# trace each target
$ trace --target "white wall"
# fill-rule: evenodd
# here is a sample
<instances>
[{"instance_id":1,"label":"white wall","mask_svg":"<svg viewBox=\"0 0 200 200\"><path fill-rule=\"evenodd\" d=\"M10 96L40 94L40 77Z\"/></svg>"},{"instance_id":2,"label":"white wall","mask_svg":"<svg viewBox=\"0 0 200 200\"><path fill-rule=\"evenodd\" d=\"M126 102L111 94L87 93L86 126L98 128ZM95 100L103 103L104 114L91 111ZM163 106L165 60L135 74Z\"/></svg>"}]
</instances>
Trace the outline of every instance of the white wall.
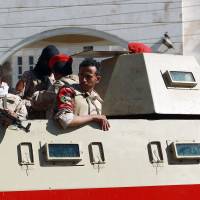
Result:
<instances>
[{"instance_id":1,"label":"white wall","mask_svg":"<svg viewBox=\"0 0 200 200\"><path fill-rule=\"evenodd\" d=\"M197 59L200 64L200 11L199 13L200 5L200 1L198 0L184 0L183 3L183 20L184 24L183 31L183 40L184 38L183 53L186 55L194 55Z\"/></svg>"},{"instance_id":2,"label":"white wall","mask_svg":"<svg viewBox=\"0 0 200 200\"><path fill-rule=\"evenodd\" d=\"M200 63L200 14L199 10L200 4L199 0L149 0L75 0L45 0L33 0L29 1L23 0L8 0L6 1L0 0L0 59L8 53L16 45L25 40L33 35L55 30L62 28L68 28L63 34L69 34L71 28L88 28L97 31L102 31L117 37L125 41L138 41L143 42L153 47L154 51L165 52L165 47L160 48L160 42L164 33L167 31L176 48L168 51L165 53L190 55L194 55Z\"/></svg>"},{"instance_id":3,"label":"white wall","mask_svg":"<svg viewBox=\"0 0 200 200\"><path fill-rule=\"evenodd\" d=\"M80 27L103 31L114 35L127 41L140 41L155 47L165 32L168 32L175 44L175 50L172 50L171 53L182 53L182 28L181 19L182 15L181 6L181 1L173 0L169 1L165 0L144 0L140 1L132 0L80 0L45 0L34 0L30 1L24 0L8 0L6 1L0 0L0 56L4 55L12 47L26 38L44 31L66 27Z\"/></svg>"}]
</instances>

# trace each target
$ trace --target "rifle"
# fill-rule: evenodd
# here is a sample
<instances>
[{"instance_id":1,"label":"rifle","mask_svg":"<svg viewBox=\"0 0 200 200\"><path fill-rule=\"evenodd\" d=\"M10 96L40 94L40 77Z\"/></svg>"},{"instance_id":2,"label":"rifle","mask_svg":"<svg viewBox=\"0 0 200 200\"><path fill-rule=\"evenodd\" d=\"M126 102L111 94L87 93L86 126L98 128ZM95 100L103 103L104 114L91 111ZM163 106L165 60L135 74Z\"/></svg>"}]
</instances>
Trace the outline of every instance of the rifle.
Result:
<instances>
[{"instance_id":1,"label":"rifle","mask_svg":"<svg viewBox=\"0 0 200 200\"><path fill-rule=\"evenodd\" d=\"M30 129L31 123L28 123L28 125L26 127L22 125L21 119L20 121L18 118L17 118L13 116L6 110L0 108L0 119L5 119L5 118L10 120L11 122L11 124L15 125L19 128L24 130L26 132L30 132Z\"/></svg>"}]
</instances>

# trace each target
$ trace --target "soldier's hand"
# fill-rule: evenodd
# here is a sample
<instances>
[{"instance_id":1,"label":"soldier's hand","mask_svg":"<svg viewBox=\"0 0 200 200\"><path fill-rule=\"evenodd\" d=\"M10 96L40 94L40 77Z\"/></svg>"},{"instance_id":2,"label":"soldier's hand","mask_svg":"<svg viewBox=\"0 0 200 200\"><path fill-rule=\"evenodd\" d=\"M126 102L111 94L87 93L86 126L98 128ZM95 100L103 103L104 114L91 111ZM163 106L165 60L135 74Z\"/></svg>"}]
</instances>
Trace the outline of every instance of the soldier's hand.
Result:
<instances>
[{"instance_id":1,"label":"soldier's hand","mask_svg":"<svg viewBox=\"0 0 200 200\"><path fill-rule=\"evenodd\" d=\"M94 115L93 117L93 121L99 124L102 130L104 131L108 131L110 127L110 125L105 115Z\"/></svg>"},{"instance_id":2,"label":"soldier's hand","mask_svg":"<svg viewBox=\"0 0 200 200\"><path fill-rule=\"evenodd\" d=\"M14 112L7 109L5 111L10 115L16 118L17 118L17 114Z\"/></svg>"}]
</instances>

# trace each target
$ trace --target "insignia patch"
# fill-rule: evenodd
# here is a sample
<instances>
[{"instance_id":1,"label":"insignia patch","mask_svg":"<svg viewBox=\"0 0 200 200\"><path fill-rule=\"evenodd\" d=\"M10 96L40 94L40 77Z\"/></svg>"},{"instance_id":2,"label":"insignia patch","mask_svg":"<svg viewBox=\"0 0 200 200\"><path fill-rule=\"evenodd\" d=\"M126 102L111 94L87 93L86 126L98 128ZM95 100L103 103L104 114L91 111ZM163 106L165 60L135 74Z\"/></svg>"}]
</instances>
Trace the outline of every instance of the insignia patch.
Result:
<instances>
[{"instance_id":1,"label":"insignia patch","mask_svg":"<svg viewBox=\"0 0 200 200\"><path fill-rule=\"evenodd\" d=\"M64 96L64 95L60 97L60 101L63 103L69 102L70 101L71 103L71 97L67 96Z\"/></svg>"}]
</instances>

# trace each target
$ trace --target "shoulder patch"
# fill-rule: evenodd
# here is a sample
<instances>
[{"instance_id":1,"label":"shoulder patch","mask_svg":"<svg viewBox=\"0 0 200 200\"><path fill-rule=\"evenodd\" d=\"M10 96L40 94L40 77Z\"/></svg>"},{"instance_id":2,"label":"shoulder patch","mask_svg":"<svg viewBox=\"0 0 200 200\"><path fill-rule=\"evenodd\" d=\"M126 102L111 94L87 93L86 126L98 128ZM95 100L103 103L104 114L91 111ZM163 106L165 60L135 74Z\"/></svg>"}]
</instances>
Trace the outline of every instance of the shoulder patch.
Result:
<instances>
[{"instance_id":1,"label":"shoulder patch","mask_svg":"<svg viewBox=\"0 0 200 200\"><path fill-rule=\"evenodd\" d=\"M62 95L61 97L60 95L60 101L63 103L71 102L72 101L71 97L66 95Z\"/></svg>"}]
</instances>

